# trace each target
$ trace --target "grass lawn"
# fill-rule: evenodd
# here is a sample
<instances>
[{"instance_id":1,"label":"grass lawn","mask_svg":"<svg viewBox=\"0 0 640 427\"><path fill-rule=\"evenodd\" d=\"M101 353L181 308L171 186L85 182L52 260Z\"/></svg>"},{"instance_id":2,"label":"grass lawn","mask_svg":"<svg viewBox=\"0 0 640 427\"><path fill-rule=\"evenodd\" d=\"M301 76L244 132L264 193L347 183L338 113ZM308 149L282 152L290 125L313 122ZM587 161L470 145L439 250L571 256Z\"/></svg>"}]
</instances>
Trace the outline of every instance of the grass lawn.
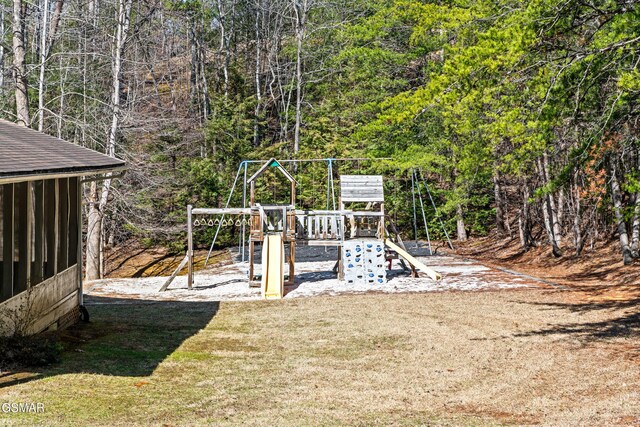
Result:
<instances>
[{"instance_id":1,"label":"grass lawn","mask_svg":"<svg viewBox=\"0 0 640 427\"><path fill-rule=\"evenodd\" d=\"M263 425L401 425L604 424L640 422L640 365L629 356L639 348L637 324L622 333L617 330L627 314L624 308L595 309L557 303L563 293L537 290L509 292L355 295L262 302L132 302L94 298L89 308L93 322L70 330L62 362L35 374L23 373L21 381L0 383L0 402L44 402L44 414L0 414L0 424L101 426L246 424Z\"/></svg>"}]
</instances>

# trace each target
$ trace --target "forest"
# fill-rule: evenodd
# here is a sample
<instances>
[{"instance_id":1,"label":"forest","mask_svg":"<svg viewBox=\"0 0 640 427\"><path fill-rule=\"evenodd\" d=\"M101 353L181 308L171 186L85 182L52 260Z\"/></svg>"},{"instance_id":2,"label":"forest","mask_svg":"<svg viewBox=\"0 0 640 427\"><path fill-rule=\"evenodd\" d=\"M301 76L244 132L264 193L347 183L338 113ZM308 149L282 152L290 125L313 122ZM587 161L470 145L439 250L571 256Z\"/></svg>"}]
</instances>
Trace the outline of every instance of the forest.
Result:
<instances>
[{"instance_id":1,"label":"forest","mask_svg":"<svg viewBox=\"0 0 640 427\"><path fill-rule=\"evenodd\" d=\"M638 121L640 117L640 2L629 0L436 0L183 0L0 0L0 117L128 161L130 168L123 177L85 185L87 279L103 274L99 253L104 245L113 246L128 239L183 250L185 205L223 206L242 159L294 159L355 157L388 159L383 161L347 162L338 167L385 174L390 214L409 237L415 232L411 201L412 178L428 184L439 209L425 212L434 238L443 238L440 219L453 238L461 240L490 233L518 240L524 251L536 246L550 247L550 256L580 255L599 241L616 239L625 265L640 257L640 151ZM301 186L300 206L327 204L325 165L310 165L294 169ZM231 244L236 238L229 229L221 242ZM204 233L201 244L212 237Z\"/></svg>"}]
</instances>

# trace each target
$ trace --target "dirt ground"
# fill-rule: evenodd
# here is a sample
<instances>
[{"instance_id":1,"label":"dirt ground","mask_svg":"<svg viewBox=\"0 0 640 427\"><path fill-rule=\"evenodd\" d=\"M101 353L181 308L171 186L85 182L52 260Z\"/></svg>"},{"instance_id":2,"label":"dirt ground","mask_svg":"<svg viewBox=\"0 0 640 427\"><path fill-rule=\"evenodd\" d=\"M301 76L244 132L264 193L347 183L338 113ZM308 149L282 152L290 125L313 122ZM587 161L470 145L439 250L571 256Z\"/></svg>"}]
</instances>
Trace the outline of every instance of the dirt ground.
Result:
<instances>
[{"instance_id":1,"label":"dirt ground","mask_svg":"<svg viewBox=\"0 0 640 427\"><path fill-rule=\"evenodd\" d=\"M165 247L145 247L133 240L113 248L107 248L105 252L105 278L128 278L169 276L181 262L185 254L170 253ZM196 249L194 253L194 266L196 270L203 269L208 249ZM210 264L220 264L228 261L227 250L216 249L211 253ZM187 274L182 271L182 275Z\"/></svg>"},{"instance_id":2,"label":"dirt ground","mask_svg":"<svg viewBox=\"0 0 640 427\"><path fill-rule=\"evenodd\" d=\"M535 247L525 252L520 247L518 239L498 239L494 236L489 237L473 239L463 243L456 242L456 254L478 260L488 265L506 268L524 273L568 287L575 291L571 296L575 302L611 303L626 302L637 306L640 302L640 266L637 261L634 265L623 266L618 242L613 240L594 244L593 248L587 247L579 258L567 250L562 258L554 258L548 246Z\"/></svg>"}]
</instances>

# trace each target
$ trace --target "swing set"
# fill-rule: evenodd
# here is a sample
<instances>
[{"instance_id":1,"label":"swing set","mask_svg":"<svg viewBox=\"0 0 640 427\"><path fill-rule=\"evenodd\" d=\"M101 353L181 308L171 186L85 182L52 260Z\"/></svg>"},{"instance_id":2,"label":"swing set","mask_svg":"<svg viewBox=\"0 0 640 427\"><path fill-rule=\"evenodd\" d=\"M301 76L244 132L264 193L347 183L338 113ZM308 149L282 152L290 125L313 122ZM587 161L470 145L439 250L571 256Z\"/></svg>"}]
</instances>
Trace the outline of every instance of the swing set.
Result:
<instances>
[{"instance_id":1,"label":"swing set","mask_svg":"<svg viewBox=\"0 0 640 427\"><path fill-rule=\"evenodd\" d=\"M359 171L360 162L390 160L362 158L278 160L272 158L268 160L244 160L240 164L224 208L195 208L187 205L187 254L159 291L165 291L182 269L188 267L188 289L193 287L193 227L217 227L205 261L206 267L222 227L240 227L239 251L244 262L247 243L249 262L248 277L250 286L261 286L264 299L279 299L284 295L284 285L293 285L294 279L296 244L315 246L337 246L339 255L333 270L344 281L346 267L349 283L355 280L382 283L386 282L384 267L380 262L381 254L389 263L399 255L410 264L413 275L417 278L417 268L436 281L442 277L408 253L394 224L387 218L395 239L390 239L385 220L383 180L380 175L339 175L340 195L337 200L334 177L334 166L340 162L356 162ZM327 172L326 195L326 209L296 209L297 181L283 165L293 163L297 172L299 164L325 163ZM451 248L453 247L422 172L414 169L411 173L414 227L414 237L417 243L417 227L416 192L420 204L430 255L432 251L420 185L422 181ZM277 184L273 186L273 198L266 203L262 203L257 199L258 187L255 183L269 171L273 171L288 182L289 196L285 203L274 203ZM228 207L242 175L242 208ZM262 275L255 275L255 254L257 245L262 247ZM255 164L263 164L254 174L248 177L248 168ZM377 254L369 254L371 248L376 248ZM405 271L407 266L400 260ZM318 201L314 194L314 205ZM285 275L285 264L289 266Z\"/></svg>"}]
</instances>

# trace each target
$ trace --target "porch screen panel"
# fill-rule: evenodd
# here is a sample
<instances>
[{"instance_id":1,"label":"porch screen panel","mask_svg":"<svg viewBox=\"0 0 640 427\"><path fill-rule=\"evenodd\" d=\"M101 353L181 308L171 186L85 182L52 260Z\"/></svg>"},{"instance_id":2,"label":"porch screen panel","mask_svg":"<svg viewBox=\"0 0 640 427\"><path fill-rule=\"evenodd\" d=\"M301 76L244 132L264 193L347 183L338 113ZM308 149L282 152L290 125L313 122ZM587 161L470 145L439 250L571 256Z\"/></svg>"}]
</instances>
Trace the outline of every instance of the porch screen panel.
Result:
<instances>
[{"instance_id":1,"label":"porch screen panel","mask_svg":"<svg viewBox=\"0 0 640 427\"><path fill-rule=\"evenodd\" d=\"M0 234L0 238L2 245L2 249L1 253L2 259L1 265L2 270L0 290L0 301L5 301L13 295L14 269L14 241L15 237L14 210L14 184L5 184L0 186L1 195L2 201L0 205L0 209L2 217L0 224L2 228L2 234Z\"/></svg>"},{"instance_id":2,"label":"porch screen panel","mask_svg":"<svg viewBox=\"0 0 640 427\"><path fill-rule=\"evenodd\" d=\"M68 265L71 266L77 264L78 262L79 229L80 208L79 189L78 178L74 177L68 179L69 213L69 228L68 233L69 237L68 254Z\"/></svg>"},{"instance_id":3,"label":"porch screen panel","mask_svg":"<svg viewBox=\"0 0 640 427\"><path fill-rule=\"evenodd\" d=\"M58 272L64 271L69 265L69 214L69 193L68 189L69 179L63 178L58 179L59 195L58 203L59 213L59 219L58 234L59 238L58 255Z\"/></svg>"},{"instance_id":4,"label":"porch screen panel","mask_svg":"<svg viewBox=\"0 0 640 427\"><path fill-rule=\"evenodd\" d=\"M52 179L44 181L44 202L46 214L44 220L44 224L46 232L44 279L52 277L56 274L57 263L58 233L58 191L57 180Z\"/></svg>"}]
</instances>

